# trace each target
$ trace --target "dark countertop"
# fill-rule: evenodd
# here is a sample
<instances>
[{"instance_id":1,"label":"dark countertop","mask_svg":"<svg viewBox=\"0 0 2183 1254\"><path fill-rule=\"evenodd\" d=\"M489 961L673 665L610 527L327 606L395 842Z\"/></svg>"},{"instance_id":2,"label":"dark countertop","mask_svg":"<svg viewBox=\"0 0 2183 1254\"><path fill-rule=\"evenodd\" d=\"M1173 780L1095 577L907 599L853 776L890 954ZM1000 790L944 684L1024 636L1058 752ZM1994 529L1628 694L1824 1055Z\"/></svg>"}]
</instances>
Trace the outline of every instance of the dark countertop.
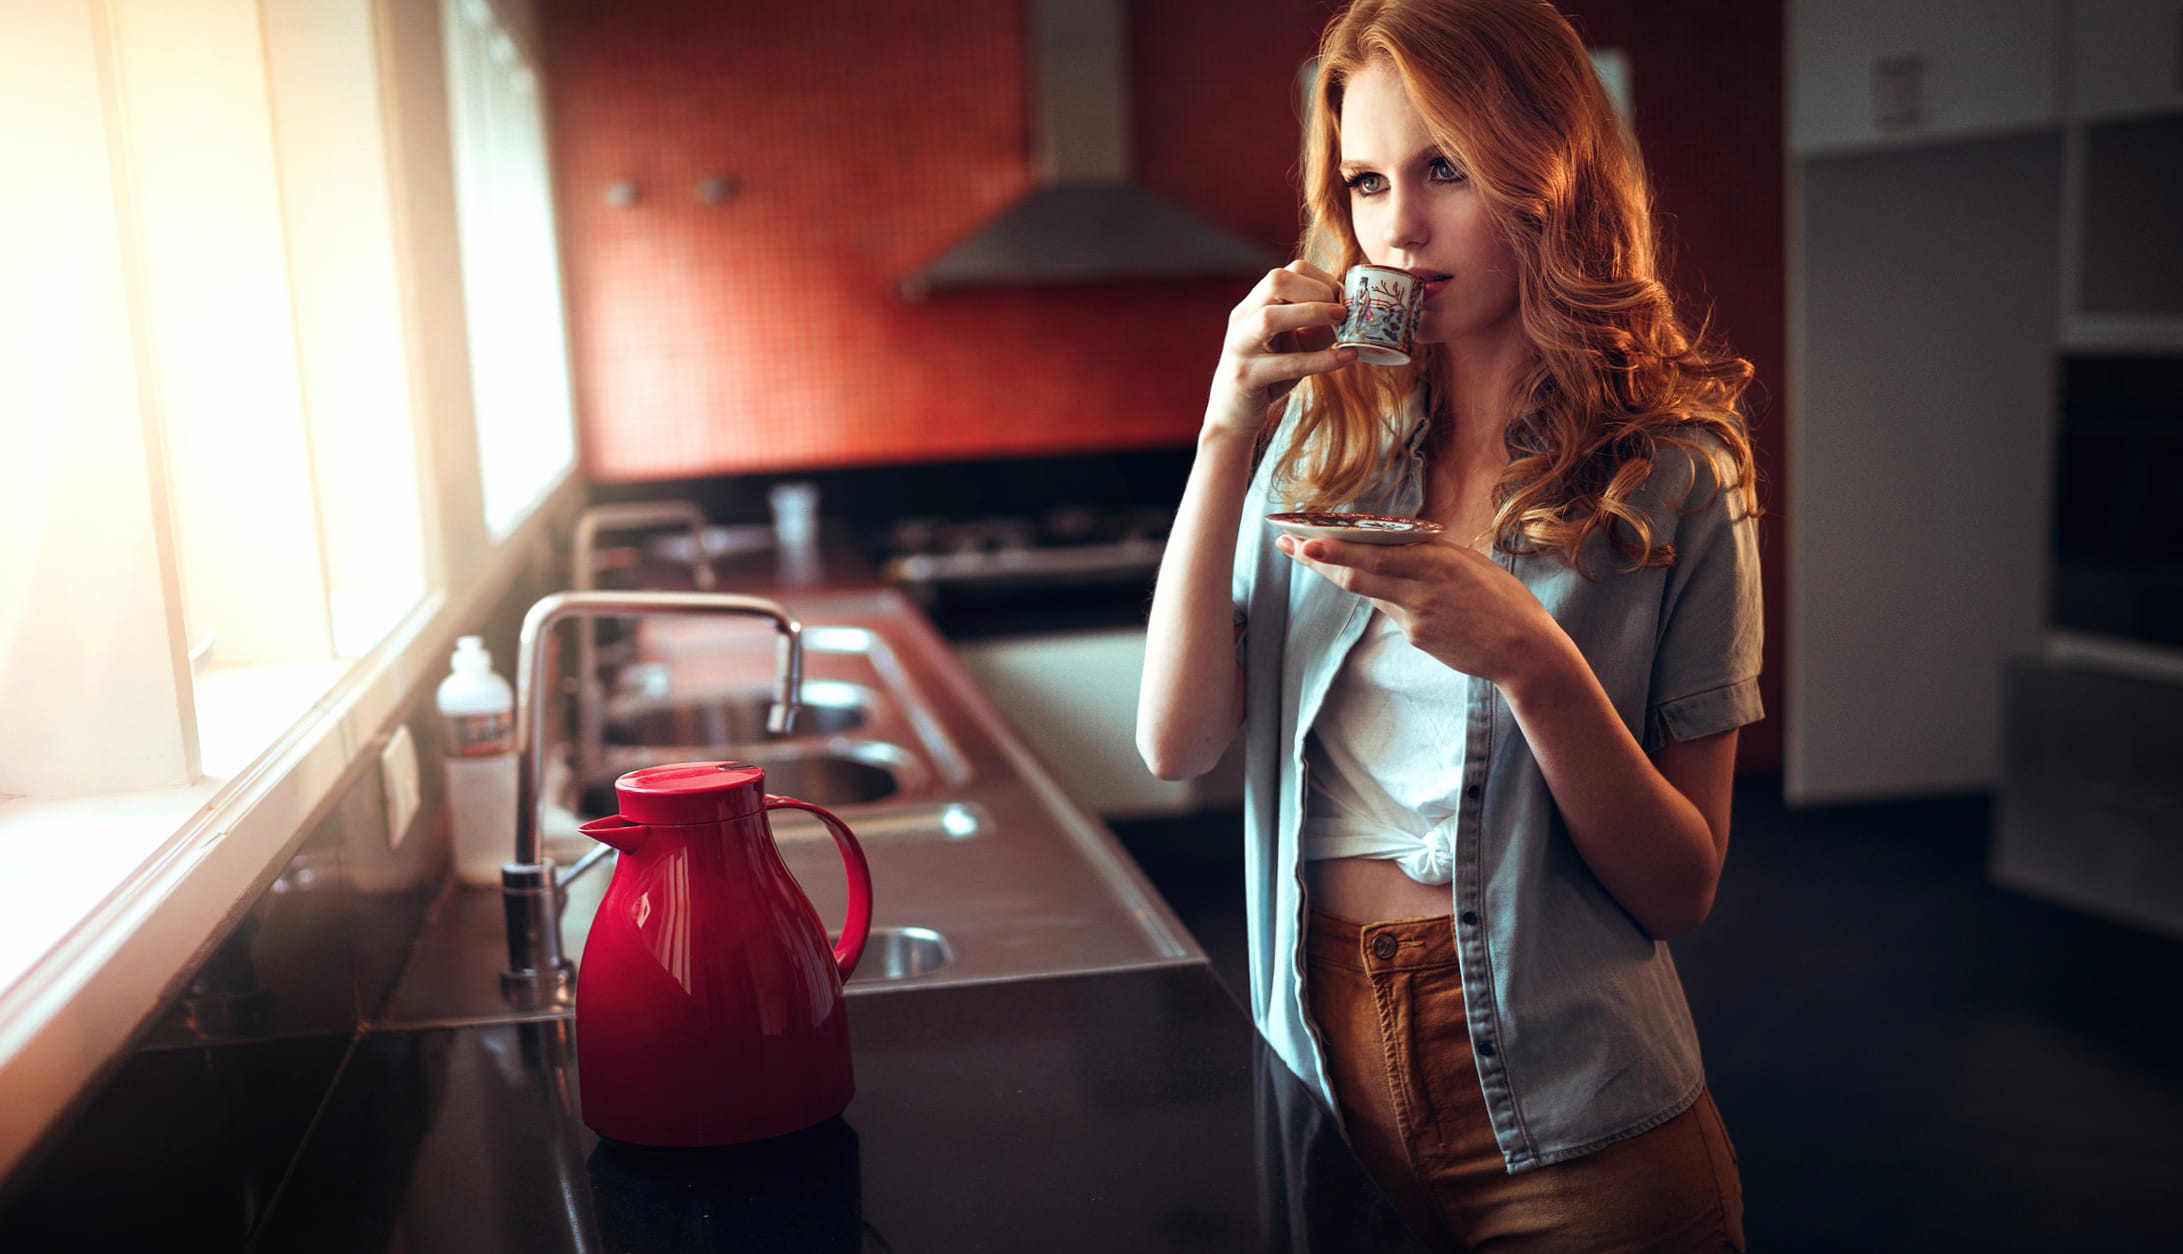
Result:
<instances>
[{"instance_id":1,"label":"dark countertop","mask_svg":"<svg viewBox=\"0 0 2183 1254\"><path fill-rule=\"evenodd\" d=\"M368 1034L361 1039L251 1249L266 1251L426 1251L881 1250L904 1251L1417 1250L1313 1100L1263 1044L1207 965L1193 964L1136 971L854 996L849 1005L858 1094L842 1118L776 1141L716 1151L645 1151L601 1142L581 1123L572 1020Z\"/></svg>"}]
</instances>

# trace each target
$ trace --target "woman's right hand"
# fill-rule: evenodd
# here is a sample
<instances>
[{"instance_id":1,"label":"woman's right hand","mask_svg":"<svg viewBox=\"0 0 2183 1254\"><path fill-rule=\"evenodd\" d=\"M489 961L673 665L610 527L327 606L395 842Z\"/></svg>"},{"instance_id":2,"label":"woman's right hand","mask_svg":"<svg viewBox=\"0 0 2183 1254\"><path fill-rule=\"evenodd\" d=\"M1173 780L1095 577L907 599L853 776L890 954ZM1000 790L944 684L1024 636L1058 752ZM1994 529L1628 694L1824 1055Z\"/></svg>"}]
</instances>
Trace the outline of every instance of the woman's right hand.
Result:
<instances>
[{"instance_id":1,"label":"woman's right hand","mask_svg":"<svg viewBox=\"0 0 2183 1254\"><path fill-rule=\"evenodd\" d=\"M1333 349L1334 332L1343 319L1342 286L1336 277L1307 261L1298 260L1268 273L1231 313L1206 415L1207 430L1258 436L1273 405L1283 400L1301 378L1346 366L1356 358L1354 349Z\"/></svg>"}]
</instances>

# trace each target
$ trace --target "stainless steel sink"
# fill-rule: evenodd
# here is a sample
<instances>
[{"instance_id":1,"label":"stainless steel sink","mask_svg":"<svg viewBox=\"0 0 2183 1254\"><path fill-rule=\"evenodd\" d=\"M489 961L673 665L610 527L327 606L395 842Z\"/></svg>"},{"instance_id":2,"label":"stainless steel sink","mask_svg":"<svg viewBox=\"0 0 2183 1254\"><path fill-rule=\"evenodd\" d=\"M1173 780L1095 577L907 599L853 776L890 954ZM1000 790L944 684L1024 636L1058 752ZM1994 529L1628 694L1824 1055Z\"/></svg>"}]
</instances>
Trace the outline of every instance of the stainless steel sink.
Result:
<instances>
[{"instance_id":1,"label":"stainless steel sink","mask_svg":"<svg viewBox=\"0 0 2183 1254\"><path fill-rule=\"evenodd\" d=\"M607 704L605 730L608 745L741 745L776 739L765 727L773 693L763 682L739 691L696 695L676 693L668 668L653 663L633 679L635 687ZM855 730L866 722L875 697L868 688L842 681L807 680L800 689L801 706L791 736L832 736Z\"/></svg>"},{"instance_id":2,"label":"stainless steel sink","mask_svg":"<svg viewBox=\"0 0 2183 1254\"><path fill-rule=\"evenodd\" d=\"M832 809L864 806L896 798L914 798L931 790L931 773L919 756L901 746L884 742L837 739L819 743L780 742L757 745L724 744L623 747L608 752L609 770L582 783L572 809L586 821L619 812L614 785L622 775L642 767L687 762L732 761L758 766L765 771L764 791Z\"/></svg>"},{"instance_id":3,"label":"stainless steel sink","mask_svg":"<svg viewBox=\"0 0 2183 1254\"><path fill-rule=\"evenodd\" d=\"M614 812L613 780L636 766L681 761L741 760L766 768L766 791L827 807L855 831L870 867L874 909L871 939L850 989L857 994L1200 961L1203 954L1102 825L1062 789L968 676L922 615L895 591L859 589L783 597L804 622L804 716L789 736L770 739L757 732L775 659L771 640L726 620L648 619L638 631L640 685L606 707L634 733L672 733L671 741L606 745L600 771L554 801L586 819ZM374 1025L399 1027L544 1018L571 1013L573 997L565 988L527 1005L501 987L507 947L500 892L449 887L436 902L391 1003ZM825 828L801 812L784 809L769 819L784 862L829 928L845 918L847 891L839 853ZM561 949L577 965L613 866L611 857L564 888ZM577 852L564 839L556 856L565 863Z\"/></svg>"},{"instance_id":4,"label":"stainless steel sink","mask_svg":"<svg viewBox=\"0 0 2183 1254\"><path fill-rule=\"evenodd\" d=\"M872 927L857 968L849 981L850 985L903 981L931 974L955 962L955 953L944 936L930 929L911 926ZM830 934L829 941L838 941L838 934Z\"/></svg>"}]
</instances>

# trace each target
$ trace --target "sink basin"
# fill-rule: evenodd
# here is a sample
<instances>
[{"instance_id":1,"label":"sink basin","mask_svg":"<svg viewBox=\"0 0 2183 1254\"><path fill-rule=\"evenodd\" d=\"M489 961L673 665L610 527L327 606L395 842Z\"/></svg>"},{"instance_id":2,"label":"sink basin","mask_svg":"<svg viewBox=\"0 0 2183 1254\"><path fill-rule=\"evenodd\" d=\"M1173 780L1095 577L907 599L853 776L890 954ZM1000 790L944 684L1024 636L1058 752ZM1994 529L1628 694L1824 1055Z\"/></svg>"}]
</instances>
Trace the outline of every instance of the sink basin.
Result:
<instances>
[{"instance_id":1,"label":"sink basin","mask_svg":"<svg viewBox=\"0 0 2183 1254\"><path fill-rule=\"evenodd\" d=\"M829 807L866 804L891 798L904 792L904 776L913 764L906 753L894 746L870 742L841 751L804 747L784 748L748 758L766 771L766 792Z\"/></svg>"},{"instance_id":2,"label":"sink basin","mask_svg":"<svg viewBox=\"0 0 2183 1254\"><path fill-rule=\"evenodd\" d=\"M886 742L837 739L820 744L790 743L715 746L703 745L646 746L640 755L625 748L610 755L611 770L584 782L575 810L585 821L619 812L613 784L621 775L641 767L681 762L738 761L761 767L766 772L764 791L829 808L859 806L920 793L929 789L929 779L920 761L901 747Z\"/></svg>"},{"instance_id":3,"label":"sink basin","mask_svg":"<svg viewBox=\"0 0 2183 1254\"><path fill-rule=\"evenodd\" d=\"M762 742L773 738L765 726L772 702L771 687L759 686L717 694L671 695L662 683L645 682L633 692L608 704L605 730L607 743L614 745L723 745ZM828 680L806 680L792 736L833 736L865 725L872 705L872 693L857 684Z\"/></svg>"},{"instance_id":4,"label":"sink basin","mask_svg":"<svg viewBox=\"0 0 2183 1254\"><path fill-rule=\"evenodd\" d=\"M866 946L849 984L887 982L911 979L943 968L955 960L953 949L943 935L928 928L908 926L871 927ZM829 935L830 942L838 941L838 935Z\"/></svg>"}]
</instances>

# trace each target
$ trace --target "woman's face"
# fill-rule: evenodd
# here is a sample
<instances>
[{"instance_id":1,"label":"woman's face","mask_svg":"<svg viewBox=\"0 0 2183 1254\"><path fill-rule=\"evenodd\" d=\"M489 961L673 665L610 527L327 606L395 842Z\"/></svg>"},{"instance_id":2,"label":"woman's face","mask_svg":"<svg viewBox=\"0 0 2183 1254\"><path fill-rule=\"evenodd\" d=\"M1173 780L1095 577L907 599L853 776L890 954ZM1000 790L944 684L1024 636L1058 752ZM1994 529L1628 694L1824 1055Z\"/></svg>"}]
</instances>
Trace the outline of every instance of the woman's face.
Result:
<instances>
[{"instance_id":1,"label":"woman's face","mask_svg":"<svg viewBox=\"0 0 2183 1254\"><path fill-rule=\"evenodd\" d=\"M1452 155L1442 155L1391 66L1375 62L1348 78L1340 113L1340 172L1348 186L1354 231L1368 262L1411 270L1426 279L1426 299L1416 332L1419 343L1445 343L1517 333L1516 257Z\"/></svg>"}]
</instances>

